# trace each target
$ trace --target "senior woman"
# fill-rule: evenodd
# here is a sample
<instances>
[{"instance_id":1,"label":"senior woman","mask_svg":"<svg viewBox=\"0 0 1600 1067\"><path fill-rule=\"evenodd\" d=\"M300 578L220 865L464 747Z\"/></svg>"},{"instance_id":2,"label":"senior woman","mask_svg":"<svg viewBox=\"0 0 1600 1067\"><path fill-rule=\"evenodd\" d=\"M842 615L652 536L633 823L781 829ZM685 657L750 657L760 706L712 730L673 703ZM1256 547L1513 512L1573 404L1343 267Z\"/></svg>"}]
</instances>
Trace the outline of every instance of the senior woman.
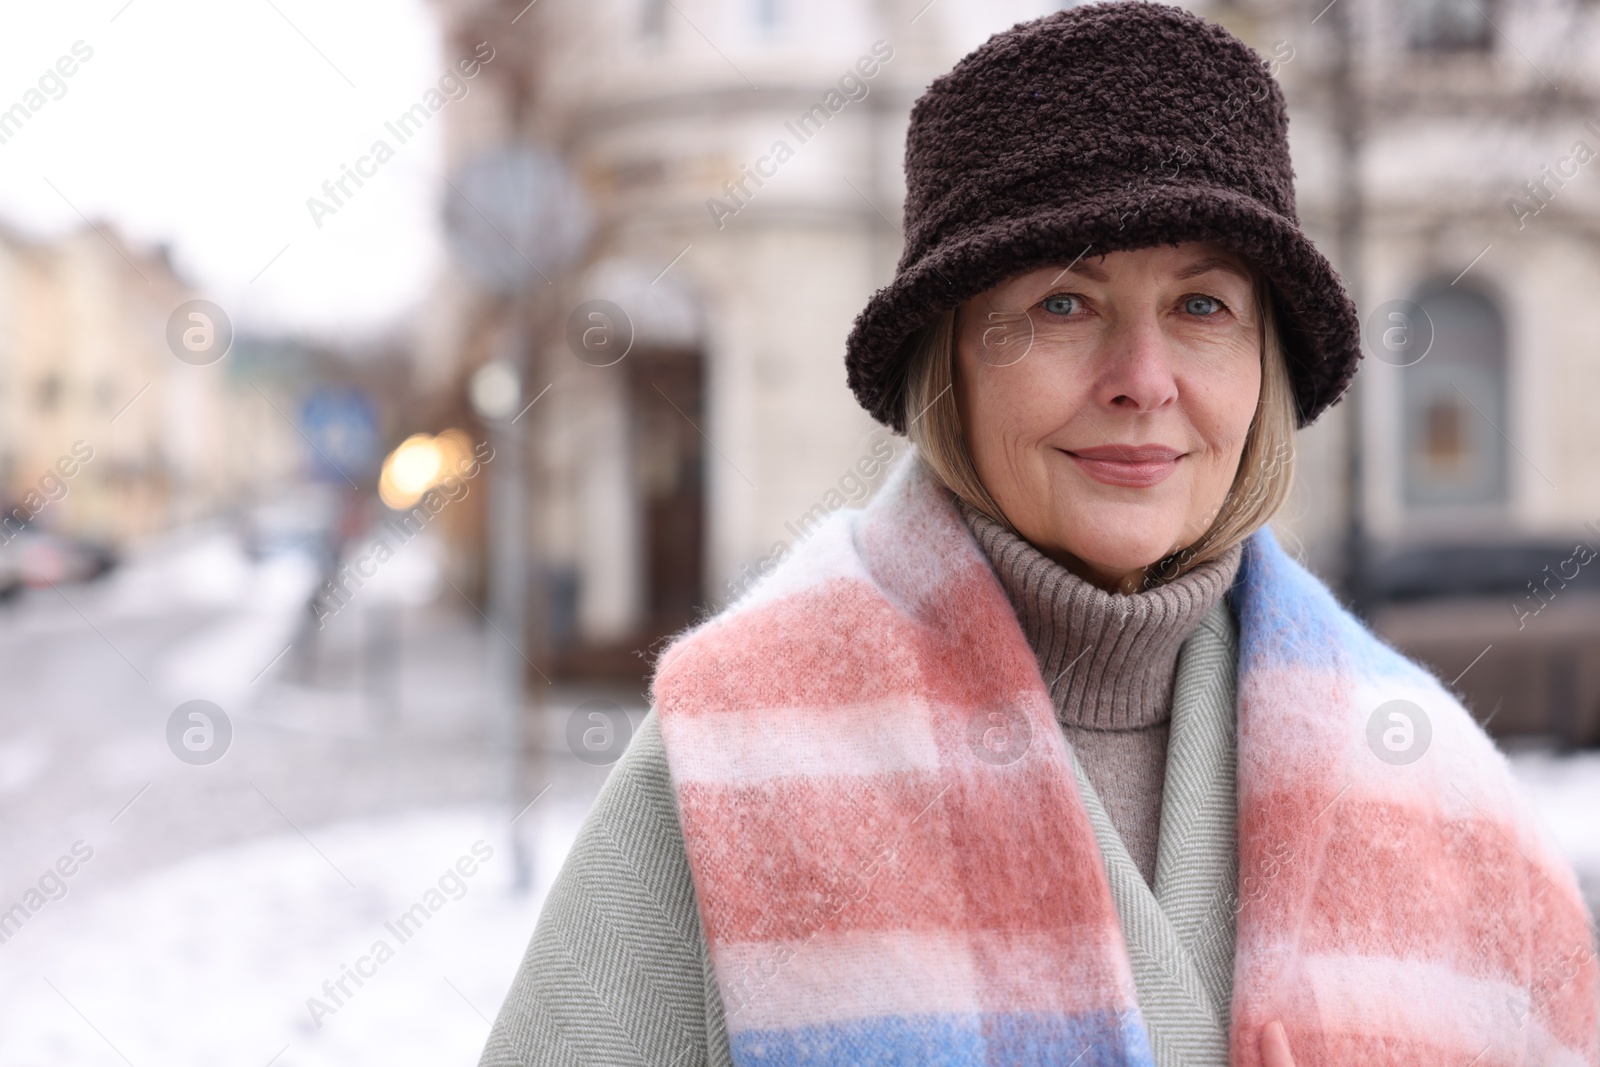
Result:
<instances>
[{"instance_id":1,"label":"senior woman","mask_svg":"<svg viewBox=\"0 0 1600 1067\"><path fill-rule=\"evenodd\" d=\"M1295 432L1336 401L1356 369L1359 324L1335 273L1297 228L1283 98L1261 58L1221 28L1163 4L1116 2L1078 7L998 34L932 85L913 110L907 149L906 248L895 278L859 316L847 350L848 381L865 408L915 444L868 506L839 512L745 599L677 638L658 661L651 712L603 790L550 896L481 1061L484 1065L971 1064L1569 1064L1597 1062L1596 972L1589 922L1570 871L1535 828L1495 748L1439 680L1379 642L1277 544L1265 524L1289 489Z\"/></svg>"}]
</instances>

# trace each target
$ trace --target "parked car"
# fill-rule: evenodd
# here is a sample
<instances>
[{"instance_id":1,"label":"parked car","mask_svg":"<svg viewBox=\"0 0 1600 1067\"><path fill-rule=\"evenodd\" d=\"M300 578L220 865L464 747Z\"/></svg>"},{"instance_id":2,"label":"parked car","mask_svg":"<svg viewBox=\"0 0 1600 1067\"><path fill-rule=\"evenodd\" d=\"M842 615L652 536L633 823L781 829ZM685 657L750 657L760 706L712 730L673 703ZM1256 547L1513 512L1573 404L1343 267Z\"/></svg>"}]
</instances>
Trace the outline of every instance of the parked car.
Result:
<instances>
[{"instance_id":1,"label":"parked car","mask_svg":"<svg viewBox=\"0 0 1600 1067\"><path fill-rule=\"evenodd\" d=\"M0 542L0 602L6 602L18 595L25 588L20 560L20 552L12 541Z\"/></svg>"},{"instance_id":2,"label":"parked car","mask_svg":"<svg viewBox=\"0 0 1600 1067\"><path fill-rule=\"evenodd\" d=\"M5 546L13 560L21 584L34 588L46 588L53 584L87 581L97 578L111 570L118 562L114 550L100 542L31 528L22 531Z\"/></svg>"}]
</instances>

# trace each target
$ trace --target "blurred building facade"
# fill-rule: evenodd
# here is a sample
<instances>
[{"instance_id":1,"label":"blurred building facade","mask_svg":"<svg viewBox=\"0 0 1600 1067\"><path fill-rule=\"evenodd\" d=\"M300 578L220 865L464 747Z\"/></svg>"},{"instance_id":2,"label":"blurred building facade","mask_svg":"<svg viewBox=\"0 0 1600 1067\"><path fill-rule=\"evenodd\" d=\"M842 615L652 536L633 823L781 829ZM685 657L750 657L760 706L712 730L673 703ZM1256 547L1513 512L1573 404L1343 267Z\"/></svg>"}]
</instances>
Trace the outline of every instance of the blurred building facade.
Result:
<instances>
[{"instance_id":1,"label":"blurred building facade","mask_svg":"<svg viewBox=\"0 0 1600 1067\"><path fill-rule=\"evenodd\" d=\"M828 513L874 487L883 457L904 447L861 413L844 384L843 339L870 292L890 279L901 243L903 134L910 106L929 81L992 33L1062 6L1048 2L705 0L607 0L582 6L438 0L451 48L464 55L487 39L501 54L447 135L452 166L505 141L537 140L566 158L590 196L598 225L580 268L536 286L543 309L529 395L550 386L535 422L535 539L559 574L577 646L636 648L728 599ZM1289 99L1302 224L1348 278L1381 348L1369 346L1354 403L1341 404L1301 437L1299 488L1274 526L1313 568L1349 590L1351 498L1360 501L1362 601L1382 630L1451 679L1496 725L1594 739L1600 723L1600 613L1580 586L1600 569L1568 563L1578 538L1600 551L1600 433L1588 404L1600 371L1600 308L1586 298L1600 282L1599 5L1470 0L1340 0L1340 10L1298 0L1236 0L1186 5L1226 25L1271 60ZM504 309L456 273L444 280L417 354L446 383L493 354ZM569 317L594 299L619 307L632 327L632 348L608 366L572 347ZM1358 415L1363 464L1351 475L1351 423ZM1554 705L1578 708L1574 723L1550 722Z\"/></svg>"},{"instance_id":2,"label":"blurred building facade","mask_svg":"<svg viewBox=\"0 0 1600 1067\"><path fill-rule=\"evenodd\" d=\"M1600 742L1600 576L1584 562L1600 549L1600 428L1589 414L1587 395L1600 380L1600 308L1584 296L1600 285L1600 7L1592 3L1547 4L1515 0L1407 0L1389 3L1239 6L1230 13L1261 40L1286 41L1296 57L1283 66L1302 209L1314 234L1357 290L1367 348L1355 403L1303 436L1304 470L1296 517L1312 562L1335 578L1348 578L1341 543L1350 508L1348 447L1353 418L1359 418L1361 477L1354 485L1367 533L1359 591L1377 629L1431 665L1499 732L1552 734L1569 742ZM1349 71L1339 71L1341 28L1348 36ZM1341 122L1348 124L1353 153L1340 144ZM1353 231L1346 245L1338 240L1341 220Z\"/></svg>"},{"instance_id":3,"label":"blurred building facade","mask_svg":"<svg viewBox=\"0 0 1600 1067\"><path fill-rule=\"evenodd\" d=\"M179 305L195 296L161 250L140 250L102 223L46 240L0 230L0 497L6 541L41 531L118 547L161 530L232 511L249 498L256 487L292 475L301 457L295 431L234 373L238 355L200 367L177 359L167 342L168 321Z\"/></svg>"}]
</instances>

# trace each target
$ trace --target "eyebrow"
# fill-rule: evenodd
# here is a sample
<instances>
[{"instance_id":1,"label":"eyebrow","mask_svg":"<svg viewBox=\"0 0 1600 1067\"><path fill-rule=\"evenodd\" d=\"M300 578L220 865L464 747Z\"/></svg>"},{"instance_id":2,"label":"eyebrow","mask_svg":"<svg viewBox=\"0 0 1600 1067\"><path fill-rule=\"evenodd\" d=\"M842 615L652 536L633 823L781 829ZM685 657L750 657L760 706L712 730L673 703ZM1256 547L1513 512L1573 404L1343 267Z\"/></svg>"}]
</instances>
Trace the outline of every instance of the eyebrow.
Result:
<instances>
[{"instance_id":1,"label":"eyebrow","mask_svg":"<svg viewBox=\"0 0 1600 1067\"><path fill-rule=\"evenodd\" d=\"M1223 270L1249 282L1249 274L1233 260L1222 256L1211 255L1204 257L1177 273L1176 278L1186 280L1213 270Z\"/></svg>"},{"instance_id":2,"label":"eyebrow","mask_svg":"<svg viewBox=\"0 0 1600 1067\"><path fill-rule=\"evenodd\" d=\"M1249 274L1234 261L1226 257L1217 255L1208 255L1196 261L1178 272L1175 276L1178 280L1186 280L1214 270L1222 270L1231 273L1244 280L1250 280ZM1074 273L1102 283L1107 281L1107 275L1103 269L1085 260L1081 260L1064 269L1061 273Z\"/></svg>"}]
</instances>

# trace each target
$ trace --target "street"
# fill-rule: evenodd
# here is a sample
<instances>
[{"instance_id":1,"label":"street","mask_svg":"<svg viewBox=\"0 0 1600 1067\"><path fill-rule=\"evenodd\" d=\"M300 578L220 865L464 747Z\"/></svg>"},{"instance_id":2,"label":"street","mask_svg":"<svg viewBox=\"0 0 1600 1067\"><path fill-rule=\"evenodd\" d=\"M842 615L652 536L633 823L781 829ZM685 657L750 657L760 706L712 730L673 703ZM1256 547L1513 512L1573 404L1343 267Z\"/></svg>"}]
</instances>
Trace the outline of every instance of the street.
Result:
<instances>
[{"instance_id":1,"label":"street","mask_svg":"<svg viewBox=\"0 0 1600 1067\"><path fill-rule=\"evenodd\" d=\"M28 591L0 609L0 717L0 913L19 903L0 924L0 995L8 1006L0 1057L5 1065L195 1063L473 1062L533 926L538 902L609 767L584 764L565 750L564 715L583 700L609 697L640 718L639 694L557 688L548 691L548 744L525 772L530 806L516 819L534 857L534 893L511 893L510 807L500 800L501 764L492 758L485 686L486 640L498 640L471 605L447 586L437 603L416 607L358 599L318 631L303 627L315 568L290 552L251 562L223 530L207 530L169 541L99 582ZM211 763L186 763L169 744L169 718L190 699L221 707L233 733L222 756ZM401 947L383 925L406 911L478 844L473 877L450 876L438 917ZM382 937L397 953L363 986L336 983Z\"/></svg>"}]
</instances>

